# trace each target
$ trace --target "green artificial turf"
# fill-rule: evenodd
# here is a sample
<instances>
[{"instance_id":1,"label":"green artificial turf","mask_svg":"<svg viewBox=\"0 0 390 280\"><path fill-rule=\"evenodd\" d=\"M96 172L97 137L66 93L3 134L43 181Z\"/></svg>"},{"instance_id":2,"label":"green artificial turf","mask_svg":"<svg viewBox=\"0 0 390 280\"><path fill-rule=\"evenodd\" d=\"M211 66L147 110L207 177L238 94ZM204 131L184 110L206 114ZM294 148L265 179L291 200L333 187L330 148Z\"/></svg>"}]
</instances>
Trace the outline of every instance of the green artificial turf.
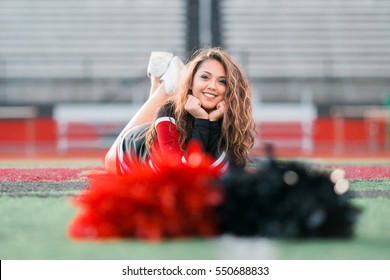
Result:
<instances>
[{"instance_id":1,"label":"green artificial turf","mask_svg":"<svg viewBox=\"0 0 390 280\"><path fill-rule=\"evenodd\" d=\"M353 238L349 239L333 239L290 241L279 240L275 242L279 250L279 257L282 259L299 259L303 260L310 259L361 259L365 260L376 259L390 259L390 223L387 218L390 214L390 201L386 198L362 198L352 200L354 205L358 206L362 211L355 227L355 234Z\"/></svg>"},{"instance_id":2,"label":"green artificial turf","mask_svg":"<svg viewBox=\"0 0 390 280\"><path fill-rule=\"evenodd\" d=\"M67 197L47 197L43 199L39 197L14 197L2 196L0 200L0 226L0 259L210 259L214 258L213 252L208 249L209 240L186 240L157 243L151 243L127 240L115 240L100 242L83 241L83 242L70 240L66 234L67 226L76 213L77 209L72 207Z\"/></svg>"},{"instance_id":3,"label":"green artificial turf","mask_svg":"<svg viewBox=\"0 0 390 280\"><path fill-rule=\"evenodd\" d=\"M365 180L351 180L350 183L350 189L354 191L365 191L382 190L389 191L390 193L390 180L373 180L369 181Z\"/></svg>"},{"instance_id":4,"label":"green artificial turf","mask_svg":"<svg viewBox=\"0 0 390 280\"><path fill-rule=\"evenodd\" d=\"M206 260L210 259L231 258L248 259L255 258L278 259L298 259L302 260L319 259L331 259L335 260L344 259L390 259L390 202L389 193L390 180L350 180L350 187L353 192L363 195L351 198L351 202L362 210L355 227L355 234L353 238L347 239L319 239L287 240L275 239L261 243L256 241L265 239L248 239L251 246L246 247L247 253L239 253L238 240L222 237L214 239L190 239L165 241L158 243L153 243L136 240L117 240L93 242L89 241L75 241L67 238L67 227L79 209L73 207L70 201L71 196L79 193L83 187L83 181L68 181L63 183L43 182L18 182L14 187L13 191L7 191L7 182L1 182L0 203L0 259L6 260L17 259L89 259L94 260L101 259L105 260L134 259L199 259ZM374 196L366 196L366 191L374 192L378 190L386 191Z\"/></svg>"},{"instance_id":5,"label":"green artificial turf","mask_svg":"<svg viewBox=\"0 0 390 280\"><path fill-rule=\"evenodd\" d=\"M69 196L65 193L59 196L36 196L32 194L21 196L3 195L0 199L0 259L215 259L222 255L218 250L229 250L229 246L225 244L225 248L218 247L218 239L196 239L168 241L157 243L151 243L132 240L122 240L99 242L84 242L70 240L66 234L67 226L78 210L71 205ZM351 239L278 240L271 240L275 252L268 258L287 259L390 259L390 223L386 217L390 217L390 204L388 198L359 198L351 199L353 203L362 209L362 213L357 221L355 237ZM375 183L367 182L373 189ZM263 250L260 246L257 250Z\"/></svg>"}]
</instances>

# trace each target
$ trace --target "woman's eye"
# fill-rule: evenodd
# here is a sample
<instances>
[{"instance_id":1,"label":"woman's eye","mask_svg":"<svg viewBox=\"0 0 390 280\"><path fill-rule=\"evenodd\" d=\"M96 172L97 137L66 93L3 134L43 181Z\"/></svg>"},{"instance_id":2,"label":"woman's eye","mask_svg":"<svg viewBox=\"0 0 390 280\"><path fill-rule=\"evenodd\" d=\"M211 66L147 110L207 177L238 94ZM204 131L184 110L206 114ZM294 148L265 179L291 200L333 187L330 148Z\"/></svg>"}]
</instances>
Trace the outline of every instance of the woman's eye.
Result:
<instances>
[{"instance_id":1,"label":"woman's eye","mask_svg":"<svg viewBox=\"0 0 390 280\"><path fill-rule=\"evenodd\" d=\"M225 85L227 84L227 81L225 80L220 80L220 84L221 83Z\"/></svg>"},{"instance_id":2,"label":"woman's eye","mask_svg":"<svg viewBox=\"0 0 390 280\"><path fill-rule=\"evenodd\" d=\"M203 79L207 79L209 77L206 75L201 75L202 80Z\"/></svg>"}]
</instances>

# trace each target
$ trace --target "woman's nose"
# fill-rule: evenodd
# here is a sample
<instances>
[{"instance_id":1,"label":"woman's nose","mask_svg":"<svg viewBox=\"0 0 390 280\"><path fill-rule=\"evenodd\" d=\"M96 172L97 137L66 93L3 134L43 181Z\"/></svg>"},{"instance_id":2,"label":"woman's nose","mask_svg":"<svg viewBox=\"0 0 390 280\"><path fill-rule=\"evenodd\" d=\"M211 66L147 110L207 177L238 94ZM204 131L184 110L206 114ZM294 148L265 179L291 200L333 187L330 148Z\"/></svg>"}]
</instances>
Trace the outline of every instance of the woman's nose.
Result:
<instances>
[{"instance_id":1,"label":"woman's nose","mask_svg":"<svg viewBox=\"0 0 390 280\"><path fill-rule=\"evenodd\" d=\"M208 84L208 87L206 88L211 89L215 90L216 86L215 85L215 81L211 80L210 80Z\"/></svg>"}]
</instances>

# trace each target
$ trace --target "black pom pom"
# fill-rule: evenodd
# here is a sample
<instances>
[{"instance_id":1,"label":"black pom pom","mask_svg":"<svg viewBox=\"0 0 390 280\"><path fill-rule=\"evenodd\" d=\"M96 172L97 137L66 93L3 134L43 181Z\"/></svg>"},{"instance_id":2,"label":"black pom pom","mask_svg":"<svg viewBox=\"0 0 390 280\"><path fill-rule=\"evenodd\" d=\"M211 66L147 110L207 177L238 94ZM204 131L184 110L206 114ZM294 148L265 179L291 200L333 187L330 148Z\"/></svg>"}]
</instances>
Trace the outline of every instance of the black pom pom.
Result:
<instances>
[{"instance_id":1,"label":"black pom pom","mask_svg":"<svg viewBox=\"0 0 390 280\"><path fill-rule=\"evenodd\" d=\"M335 185L329 178L329 174L315 170L312 170L305 166L294 162L281 163L271 158L260 165L252 172L239 169L233 170L221 179L225 194L225 200L218 210L222 232L242 236L260 236L294 238L319 237L349 237L353 235L353 226L357 218L359 210L349 204L348 193L336 194Z\"/></svg>"}]
</instances>

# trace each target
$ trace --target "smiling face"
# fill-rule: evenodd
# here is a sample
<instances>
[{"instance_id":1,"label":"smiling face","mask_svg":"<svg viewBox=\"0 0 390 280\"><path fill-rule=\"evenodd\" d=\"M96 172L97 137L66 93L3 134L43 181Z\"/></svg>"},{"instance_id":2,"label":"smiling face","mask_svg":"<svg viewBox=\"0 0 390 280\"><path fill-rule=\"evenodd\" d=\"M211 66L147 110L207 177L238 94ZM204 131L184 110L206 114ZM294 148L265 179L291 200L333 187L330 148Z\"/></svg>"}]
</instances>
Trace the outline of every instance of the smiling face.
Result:
<instances>
[{"instance_id":1,"label":"smiling face","mask_svg":"<svg viewBox=\"0 0 390 280\"><path fill-rule=\"evenodd\" d=\"M209 112L214 109L215 109L218 103L224 100L225 94L227 89L226 84L226 75L225 70L222 64L218 61L214 59L207 59L200 64L193 78L192 91L193 95L200 100L202 108Z\"/></svg>"}]
</instances>

